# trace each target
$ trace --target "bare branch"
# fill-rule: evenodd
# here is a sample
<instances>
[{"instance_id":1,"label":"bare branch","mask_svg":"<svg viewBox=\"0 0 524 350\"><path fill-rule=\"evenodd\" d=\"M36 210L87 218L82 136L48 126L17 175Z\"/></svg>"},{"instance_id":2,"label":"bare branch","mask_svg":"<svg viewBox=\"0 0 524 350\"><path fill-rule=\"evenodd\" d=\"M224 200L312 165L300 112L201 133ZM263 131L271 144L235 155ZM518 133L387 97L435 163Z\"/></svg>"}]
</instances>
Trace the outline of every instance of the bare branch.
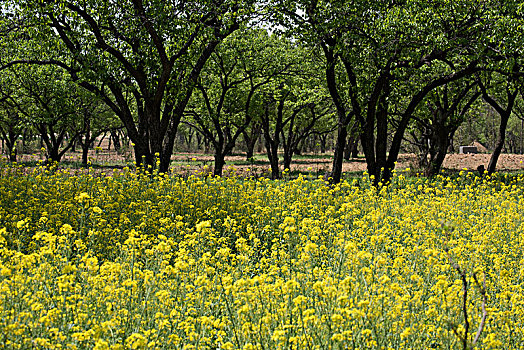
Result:
<instances>
[{"instance_id":1,"label":"bare branch","mask_svg":"<svg viewBox=\"0 0 524 350\"><path fill-rule=\"evenodd\" d=\"M485 275L483 277L483 281L482 286L481 286L478 281L477 276L474 272L473 277L475 282L480 291L482 298L482 316L480 324L475 337L473 341L473 345L475 345L478 341L484 328L487 316L487 312L486 308L487 300L486 286Z\"/></svg>"},{"instance_id":2,"label":"bare branch","mask_svg":"<svg viewBox=\"0 0 524 350\"><path fill-rule=\"evenodd\" d=\"M448 246L444 243L443 249L448 256L448 260L450 264L458 273L461 279L463 289L462 312L464 316L464 335L459 335L456 325L452 329L454 333L462 342L464 350L468 350L468 336L470 325L468 317L467 307L468 287L467 276L465 272L456 261L454 261L450 254ZM471 345L475 345L479 340L485 325L487 314L486 305L487 301L487 297L485 279L485 275L484 275L482 287L479 282L476 273L473 273L473 279L480 292L482 299L482 317L474 339Z\"/></svg>"}]
</instances>

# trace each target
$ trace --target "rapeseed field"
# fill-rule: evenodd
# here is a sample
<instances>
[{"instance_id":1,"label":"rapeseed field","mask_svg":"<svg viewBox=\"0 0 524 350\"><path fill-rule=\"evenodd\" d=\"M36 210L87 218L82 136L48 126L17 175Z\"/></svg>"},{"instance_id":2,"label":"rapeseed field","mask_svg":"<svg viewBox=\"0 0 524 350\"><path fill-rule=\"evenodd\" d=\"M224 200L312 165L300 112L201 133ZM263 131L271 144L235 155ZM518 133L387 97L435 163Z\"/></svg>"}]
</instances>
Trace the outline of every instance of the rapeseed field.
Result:
<instances>
[{"instance_id":1,"label":"rapeseed field","mask_svg":"<svg viewBox=\"0 0 524 350\"><path fill-rule=\"evenodd\" d=\"M0 168L0 344L7 349L463 349L524 349L524 217L524 176L498 175L492 178L463 173L455 178L421 179L396 175L391 186L379 190L358 178L330 187L321 179L300 178L287 181L240 178L186 177L141 174L125 170L110 176L65 173L41 168L31 171L13 167Z\"/></svg>"}]
</instances>

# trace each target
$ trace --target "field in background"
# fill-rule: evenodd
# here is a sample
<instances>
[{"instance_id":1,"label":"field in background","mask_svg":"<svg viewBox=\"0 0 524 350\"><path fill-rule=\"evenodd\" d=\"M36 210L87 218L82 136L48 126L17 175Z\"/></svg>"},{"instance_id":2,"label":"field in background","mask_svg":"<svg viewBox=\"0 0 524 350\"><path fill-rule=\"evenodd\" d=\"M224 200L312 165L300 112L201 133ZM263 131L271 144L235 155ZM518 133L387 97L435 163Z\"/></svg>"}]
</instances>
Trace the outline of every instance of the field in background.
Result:
<instances>
[{"instance_id":1,"label":"field in background","mask_svg":"<svg viewBox=\"0 0 524 350\"><path fill-rule=\"evenodd\" d=\"M246 175L262 176L269 173L270 166L266 154L256 154L253 159L249 160L243 155L226 156L225 175L234 173ZM171 168L173 173L186 174L192 174L213 170L213 154L191 153L178 153L172 156ZM107 150L107 146L103 143L104 147L89 151L89 160L92 167L99 168L121 168L134 165L134 157L132 151L117 152L113 150ZM307 154L294 157L291 167L291 173L323 175L331 171L332 153L319 154ZM443 164L444 170L459 171L464 169L476 170L479 165L487 166L492 155L480 153L478 154L448 154ZM501 154L496 167L500 171L519 171L524 169L524 155L516 154ZM343 171L347 173L360 173L366 170L366 162L362 155L358 158L353 158L343 163ZM401 154L397 166L397 170L409 168L417 172L417 162L415 154ZM62 164L67 167L81 167L81 152L69 152L63 157ZM28 165L34 165L46 158L40 153L19 155L19 162Z\"/></svg>"}]
</instances>

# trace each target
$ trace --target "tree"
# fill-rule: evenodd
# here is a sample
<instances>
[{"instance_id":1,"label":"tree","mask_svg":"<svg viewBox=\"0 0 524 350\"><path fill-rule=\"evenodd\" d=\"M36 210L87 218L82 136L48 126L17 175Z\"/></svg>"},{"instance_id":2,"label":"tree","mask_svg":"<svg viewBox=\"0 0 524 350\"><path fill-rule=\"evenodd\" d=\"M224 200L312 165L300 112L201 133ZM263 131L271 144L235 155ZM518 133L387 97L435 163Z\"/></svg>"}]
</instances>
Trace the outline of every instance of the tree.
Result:
<instances>
[{"instance_id":1,"label":"tree","mask_svg":"<svg viewBox=\"0 0 524 350\"><path fill-rule=\"evenodd\" d=\"M253 159L257 142L260 138L262 130L262 125L259 119L255 119L251 121L250 125L247 126L242 133L245 146L246 158L247 161L251 161Z\"/></svg>"},{"instance_id":2,"label":"tree","mask_svg":"<svg viewBox=\"0 0 524 350\"><path fill-rule=\"evenodd\" d=\"M120 148L120 142L117 131L121 126L120 121L116 119L114 113L101 100L84 90L76 89L75 96L71 96L76 102L76 114L80 122L79 136L76 140L79 144L82 150L82 155L81 159L83 167L88 165L88 153L93 144L98 137L103 134L110 133L110 143L112 139L117 152Z\"/></svg>"},{"instance_id":3,"label":"tree","mask_svg":"<svg viewBox=\"0 0 524 350\"><path fill-rule=\"evenodd\" d=\"M0 77L0 137L5 145L4 152L7 152L10 162L17 162L17 155L16 142L19 137L27 126L26 122L16 107L19 92L16 86L13 82L14 78L11 74L5 72Z\"/></svg>"},{"instance_id":4,"label":"tree","mask_svg":"<svg viewBox=\"0 0 524 350\"><path fill-rule=\"evenodd\" d=\"M512 145L510 145L510 152L524 154L524 100L523 91L521 90L513 108L513 115L516 117L509 121L511 123L508 127L510 130L510 134L513 139Z\"/></svg>"},{"instance_id":5,"label":"tree","mask_svg":"<svg viewBox=\"0 0 524 350\"><path fill-rule=\"evenodd\" d=\"M160 158L160 171L166 171L169 165L177 128L201 71L218 44L251 16L255 4L250 1L166 1L156 0L145 2L141 0L128 0L119 2L91 1L82 2L62 0L43 2L35 0L9 0L10 10L20 12L38 29L28 32L32 39L41 41L49 55L43 59L36 57L28 57L6 63L3 67L20 63L49 64L57 65L66 70L79 85L100 97L122 121L134 145L137 166L144 163L153 167L155 155Z\"/></svg>"},{"instance_id":6,"label":"tree","mask_svg":"<svg viewBox=\"0 0 524 350\"><path fill-rule=\"evenodd\" d=\"M500 115L500 122L498 130L497 138L493 152L486 170L490 174L495 172L497 163L505 143L507 125L520 90L521 90L523 81L519 77L520 68L518 64L514 64L512 71L508 76L502 76L497 73L488 72L482 78L479 74L477 81L481 90L483 99ZM487 85L491 88L491 94L489 93Z\"/></svg>"},{"instance_id":7,"label":"tree","mask_svg":"<svg viewBox=\"0 0 524 350\"><path fill-rule=\"evenodd\" d=\"M423 168L425 176L432 176L437 175L440 171L452 139L455 132L465 119L467 114L471 107L477 100L481 94L478 90L477 85L472 79L463 79L437 88L430 93L425 100L425 104L419 109L418 114L414 116L415 122L414 128L410 132L415 144L419 150L419 165Z\"/></svg>"},{"instance_id":8,"label":"tree","mask_svg":"<svg viewBox=\"0 0 524 350\"><path fill-rule=\"evenodd\" d=\"M0 136L7 152L9 156L9 161L14 162L17 160L17 155L16 142L25 129L30 127L16 106L20 103L20 93L16 77L12 71L5 70L0 73ZM2 15L0 18L0 52L2 52L0 59L7 59L13 57L13 52L18 43L15 33L17 29L24 27L24 20L7 13L0 5L0 12Z\"/></svg>"},{"instance_id":9,"label":"tree","mask_svg":"<svg viewBox=\"0 0 524 350\"><path fill-rule=\"evenodd\" d=\"M265 29L253 29L239 32L225 40L213 54L209 63L204 69L196 85L197 90L193 97L192 104L187 113L192 122L192 126L202 134L212 145L215 151L214 175L221 175L225 161L225 156L231 153L236 144L238 138L246 129L251 122L255 114L253 106L256 102L260 89L282 74L286 73L293 64L287 56L289 48L283 41L274 35L269 35Z\"/></svg>"},{"instance_id":10,"label":"tree","mask_svg":"<svg viewBox=\"0 0 524 350\"><path fill-rule=\"evenodd\" d=\"M281 145L283 149L284 169L289 169L294 154L299 147L299 144L313 132L319 121L327 116L331 117L332 106L328 101L328 94L322 79L318 74L317 66L313 56L302 47L297 47L294 51L293 55L301 58L292 69L293 74L288 74L277 77L274 82L264 90L264 113L261 118L267 154L271 165L272 179L280 178L279 159L278 152Z\"/></svg>"},{"instance_id":11,"label":"tree","mask_svg":"<svg viewBox=\"0 0 524 350\"><path fill-rule=\"evenodd\" d=\"M300 145L307 138L314 133L324 137L334 129L330 125L333 118L331 105L325 100L320 99L315 102L311 102L297 107L286 120L284 127L281 132L284 157L284 169L290 169L293 155L299 151Z\"/></svg>"},{"instance_id":12,"label":"tree","mask_svg":"<svg viewBox=\"0 0 524 350\"><path fill-rule=\"evenodd\" d=\"M281 9L291 21L282 20L286 26L293 29L301 39L320 47L324 53L326 82L337 112L338 130L331 177L334 183L340 180L343 152L350 122L355 118L359 125L361 143L366 159L369 174L374 177L374 183L388 183L397 159L405 132L412 119L413 114L427 95L436 88L471 75L479 70L479 56L485 54L486 39L489 35L489 24L490 5L482 1L437 1L430 4L424 1L412 0L395 2L375 1L315 1L306 0L295 2L280 1ZM393 137L389 143L388 136L391 132Z\"/></svg>"},{"instance_id":13,"label":"tree","mask_svg":"<svg viewBox=\"0 0 524 350\"><path fill-rule=\"evenodd\" d=\"M490 105L500 116L500 122L495 146L486 171L491 175L496 169L496 165L505 143L507 125L519 93L522 89L524 81L524 73L522 72L524 53L522 48L524 44L524 36L521 29L524 22L522 15L522 2L516 1L508 1L498 9L499 15L495 24L495 29L489 47L497 55L486 61L484 74L477 74L477 82L481 90L484 101Z\"/></svg>"},{"instance_id":14,"label":"tree","mask_svg":"<svg viewBox=\"0 0 524 350\"><path fill-rule=\"evenodd\" d=\"M46 149L46 159L52 162L59 162L64 154L71 148L81 132L80 121L77 117L77 109L80 104L80 100L75 90L79 89L60 68L51 66L24 66L12 71L18 91L16 98L10 98L12 106L16 108L17 113L23 115L25 122L32 125L39 133Z\"/></svg>"},{"instance_id":15,"label":"tree","mask_svg":"<svg viewBox=\"0 0 524 350\"><path fill-rule=\"evenodd\" d=\"M353 120L353 121L349 126L348 133L348 137L345 148L344 153L344 159L349 161L351 157L357 158L358 154L359 132L359 125L357 120Z\"/></svg>"}]
</instances>

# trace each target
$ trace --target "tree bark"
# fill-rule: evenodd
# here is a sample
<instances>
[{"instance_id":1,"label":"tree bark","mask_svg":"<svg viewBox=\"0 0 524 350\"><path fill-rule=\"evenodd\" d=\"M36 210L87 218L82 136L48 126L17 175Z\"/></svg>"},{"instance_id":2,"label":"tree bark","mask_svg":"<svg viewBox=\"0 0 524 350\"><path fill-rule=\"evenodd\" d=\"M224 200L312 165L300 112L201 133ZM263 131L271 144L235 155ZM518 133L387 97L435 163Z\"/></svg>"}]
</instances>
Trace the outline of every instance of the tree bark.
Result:
<instances>
[{"instance_id":1,"label":"tree bark","mask_svg":"<svg viewBox=\"0 0 524 350\"><path fill-rule=\"evenodd\" d=\"M334 48L323 43L322 46L327 63L326 69L325 71L328 90L335 106L337 114L338 124L337 138L330 177L330 182L333 184L339 183L341 179L344 151L347 135L347 128L354 112L348 113L345 105L339 93L336 81L336 76L335 71L337 60L338 59L334 52Z\"/></svg>"},{"instance_id":2,"label":"tree bark","mask_svg":"<svg viewBox=\"0 0 524 350\"><path fill-rule=\"evenodd\" d=\"M320 143L320 152L321 154L325 154L327 151L327 135L319 135Z\"/></svg>"},{"instance_id":3,"label":"tree bark","mask_svg":"<svg viewBox=\"0 0 524 350\"><path fill-rule=\"evenodd\" d=\"M275 130L275 134L272 138L270 131L269 106L266 106L265 115L262 120L266 151L271 168L271 179L279 179L280 177L279 163L278 152L279 142L280 144L279 135L280 133ZM277 130L279 126L277 124L276 128Z\"/></svg>"},{"instance_id":4,"label":"tree bark","mask_svg":"<svg viewBox=\"0 0 524 350\"><path fill-rule=\"evenodd\" d=\"M500 116L500 123L498 132L497 139L494 150L491 156L488 166L487 171L489 175L493 174L496 170L496 166L501 153L505 142L507 125L519 90L515 88L513 92L509 92L509 85L507 88L507 104L506 108L503 107L498 103L490 96L488 95L484 86L481 82L480 84L483 94L483 99L487 102L497 111ZM508 85L510 84L508 81Z\"/></svg>"},{"instance_id":5,"label":"tree bark","mask_svg":"<svg viewBox=\"0 0 524 350\"><path fill-rule=\"evenodd\" d=\"M225 158L222 152L221 151L217 151L214 156L214 176L222 176L225 163Z\"/></svg>"},{"instance_id":6,"label":"tree bark","mask_svg":"<svg viewBox=\"0 0 524 350\"><path fill-rule=\"evenodd\" d=\"M83 144L81 145L82 151L82 165L86 167L87 167L88 163L88 157L89 145Z\"/></svg>"},{"instance_id":7,"label":"tree bark","mask_svg":"<svg viewBox=\"0 0 524 350\"><path fill-rule=\"evenodd\" d=\"M257 122L252 125L250 132L246 130L244 130L243 134L246 147L246 160L249 160L248 161L253 158L254 154L254 150L256 145L257 140L259 139L262 127L262 123Z\"/></svg>"},{"instance_id":8,"label":"tree bark","mask_svg":"<svg viewBox=\"0 0 524 350\"><path fill-rule=\"evenodd\" d=\"M444 125L440 125L438 129L434 131L434 134L432 140L432 144L430 148L430 158L428 163L425 169L425 175L429 177L436 176L440 172L444 160L448 150L450 144L450 140L456 129L456 128L451 129Z\"/></svg>"},{"instance_id":9,"label":"tree bark","mask_svg":"<svg viewBox=\"0 0 524 350\"><path fill-rule=\"evenodd\" d=\"M354 135L350 133L350 134L347 141L344 153L344 160L348 161L352 158L357 158L358 156L358 138Z\"/></svg>"},{"instance_id":10,"label":"tree bark","mask_svg":"<svg viewBox=\"0 0 524 350\"><path fill-rule=\"evenodd\" d=\"M344 152L347 136L347 125L341 124L338 128L337 135L337 139L335 147L335 151L333 159L332 167L332 171L330 177L330 181L333 183L339 183L341 179L342 173L343 164L344 156Z\"/></svg>"},{"instance_id":11,"label":"tree bark","mask_svg":"<svg viewBox=\"0 0 524 350\"><path fill-rule=\"evenodd\" d=\"M13 127L11 126L13 125L8 125L7 135L2 129L2 142L3 144L5 140L5 147L8 149L3 149L4 153L5 152L7 151L9 162L16 162L17 160L17 156L16 141L19 135L19 134L15 132Z\"/></svg>"},{"instance_id":12,"label":"tree bark","mask_svg":"<svg viewBox=\"0 0 524 350\"><path fill-rule=\"evenodd\" d=\"M290 147L284 150L284 164L283 162L284 169L290 169L290 167L292 160L293 153L293 149L294 148Z\"/></svg>"},{"instance_id":13,"label":"tree bark","mask_svg":"<svg viewBox=\"0 0 524 350\"><path fill-rule=\"evenodd\" d=\"M266 149L271 168L271 179L275 180L280 178L279 161L278 154L278 150L277 152L278 147L277 145L274 141L266 139Z\"/></svg>"},{"instance_id":14,"label":"tree bark","mask_svg":"<svg viewBox=\"0 0 524 350\"><path fill-rule=\"evenodd\" d=\"M270 136L269 127L264 124L264 133L265 145L268 158L271 168L271 179L279 179L280 177L279 162L278 153L279 139L277 135L273 138Z\"/></svg>"},{"instance_id":15,"label":"tree bark","mask_svg":"<svg viewBox=\"0 0 524 350\"><path fill-rule=\"evenodd\" d=\"M506 131L509 118L511 114L511 109L509 111L500 115L501 120L500 122L498 134L497 139L494 150L490 158L488 166L487 171L489 175L493 174L496 170L497 163L505 143Z\"/></svg>"}]
</instances>

